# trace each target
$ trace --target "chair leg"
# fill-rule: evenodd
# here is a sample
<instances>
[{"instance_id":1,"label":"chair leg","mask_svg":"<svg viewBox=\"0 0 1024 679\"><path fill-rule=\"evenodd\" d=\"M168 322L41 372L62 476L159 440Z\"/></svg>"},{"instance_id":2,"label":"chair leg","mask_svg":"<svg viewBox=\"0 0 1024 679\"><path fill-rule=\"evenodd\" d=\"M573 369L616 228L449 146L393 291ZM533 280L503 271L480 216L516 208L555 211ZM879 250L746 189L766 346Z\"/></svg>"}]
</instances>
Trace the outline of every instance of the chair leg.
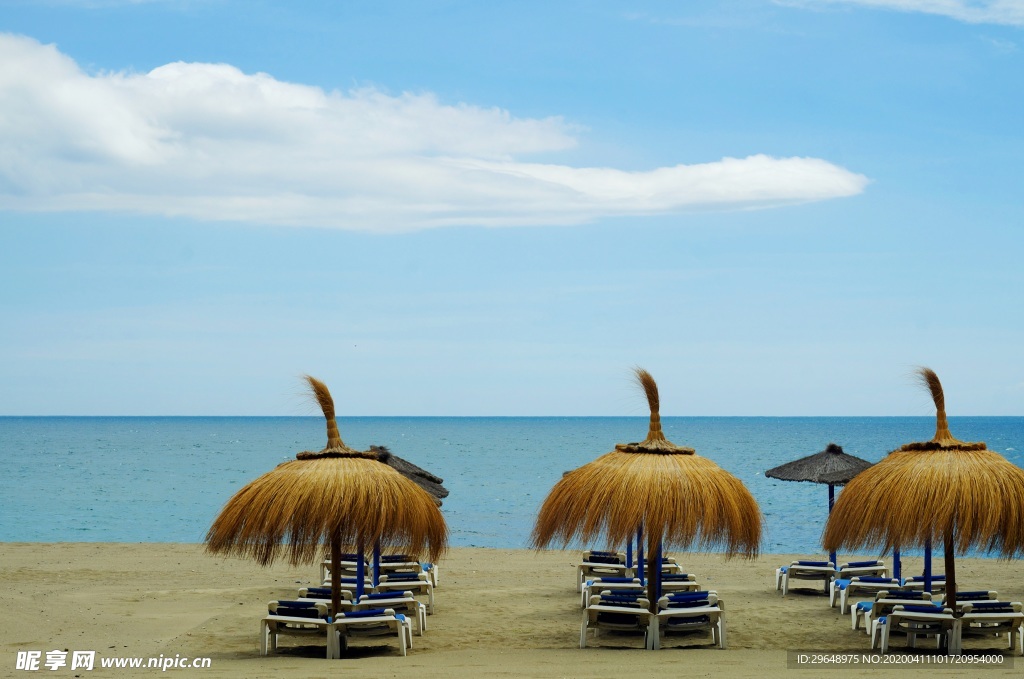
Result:
<instances>
[{"instance_id":1,"label":"chair leg","mask_svg":"<svg viewBox=\"0 0 1024 679\"><path fill-rule=\"evenodd\" d=\"M260 628L260 656L266 656L268 651L268 638L269 632L268 625L268 621L262 620Z\"/></svg>"},{"instance_id":2,"label":"chair leg","mask_svg":"<svg viewBox=\"0 0 1024 679\"><path fill-rule=\"evenodd\" d=\"M586 648L586 644L588 624L587 614L584 612L584 618L581 627L580 644L580 648L582 649Z\"/></svg>"}]
</instances>

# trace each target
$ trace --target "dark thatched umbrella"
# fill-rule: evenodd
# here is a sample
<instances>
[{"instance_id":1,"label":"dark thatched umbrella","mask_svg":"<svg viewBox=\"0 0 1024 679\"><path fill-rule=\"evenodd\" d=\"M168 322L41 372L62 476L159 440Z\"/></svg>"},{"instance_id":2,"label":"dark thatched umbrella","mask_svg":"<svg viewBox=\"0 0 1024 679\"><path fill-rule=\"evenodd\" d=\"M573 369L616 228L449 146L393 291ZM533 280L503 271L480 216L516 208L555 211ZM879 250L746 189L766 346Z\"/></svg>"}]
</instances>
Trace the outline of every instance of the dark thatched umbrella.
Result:
<instances>
[{"instance_id":1,"label":"dark thatched umbrella","mask_svg":"<svg viewBox=\"0 0 1024 679\"><path fill-rule=\"evenodd\" d=\"M325 544L330 545L333 611L340 611L340 555L343 546L362 552L366 545L380 544L390 547L400 547L417 554L426 549L433 561L444 551L447 539L447 526L432 496L393 468L377 461L377 453L356 451L343 444L336 422L333 401L326 386L314 378L306 376L327 420L327 446L319 452L299 452L294 460L283 463L239 490L224 506L206 536L206 549L212 553L224 553L254 558L262 565L270 565L282 551L286 551L292 565L318 562Z\"/></svg>"},{"instance_id":2,"label":"dark thatched umbrella","mask_svg":"<svg viewBox=\"0 0 1024 679\"><path fill-rule=\"evenodd\" d=\"M766 477L790 481L804 481L828 485L828 507L831 514L835 499L835 486L845 484L858 473L871 466L870 462L845 453L840 446L830 442L824 451L772 468L765 472ZM830 552L829 558L835 565L837 558L835 552Z\"/></svg>"},{"instance_id":3,"label":"dark thatched umbrella","mask_svg":"<svg viewBox=\"0 0 1024 679\"><path fill-rule=\"evenodd\" d=\"M931 542L941 542L945 548L946 592L951 607L956 607L954 550L964 551L973 547L989 551L999 551L1006 558L1024 555L1024 471L981 443L965 443L954 438L948 427L941 384L933 370L922 368L918 374L931 393L937 412L936 434L931 441L906 444L849 482L838 500L826 526L823 539L826 548L862 546L887 550L906 545L922 547Z\"/></svg>"},{"instance_id":4,"label":"dark thatched umbrella","mask_svg":"<svg viewBox=\"0 0 1024 679\"><path fill-rule=\"evenodd\" d=\"M370 451L376 453L378 461L386 464L393 468L431 494L438 506L442 506L442 500L449 495L449 491L442 485L443 479L392 453L387 447L370 445Z\"/></svg>"},{"instance_id":5,"label":"dark thatched umbrella","mask_svg":"<svg viewBox=\"0 0 1024 679\"><path fill-rule=\"evenodd\" d=\"M657 385L648 372L638 368L635 374L647 397L651 412L648 436L643 442L616 445L614 450L564 475L555 485L541 507L532 535L532 545L538 549L559 541L564 549L575 537L587 541L606 534L609 544L629 541L642 527L648 538L648 579L651 592L659 592L661 567L658 551L662 544L671 547L709 549L722 546L729 554L742 553L749 557L757 556L763 522L758 505L743 483L709 459L696 455L693 449L674 445L665 438L661 428ZM651 595L651 606L656 609L658 597Z\"/></svg>"}]
</instances>

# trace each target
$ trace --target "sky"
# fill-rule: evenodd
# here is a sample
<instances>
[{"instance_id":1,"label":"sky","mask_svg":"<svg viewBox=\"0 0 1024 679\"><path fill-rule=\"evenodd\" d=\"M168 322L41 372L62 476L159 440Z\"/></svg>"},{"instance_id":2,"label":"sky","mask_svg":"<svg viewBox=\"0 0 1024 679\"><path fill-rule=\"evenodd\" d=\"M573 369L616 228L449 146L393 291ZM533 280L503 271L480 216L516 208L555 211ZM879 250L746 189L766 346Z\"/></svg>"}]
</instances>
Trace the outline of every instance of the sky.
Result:
<instances>
[{"instance_id":1,"label":"sky","mask_svg":"<svg viewBox=\"0 0 1024 679\"><path fill-rule=\"evenodd\" d=\"M315 415L300 378L310 373L330 385L340 416L644 415L646 402L630 381L633 366L646 367L659 382L663 415L769 416L930 415L931 401L910 376L917 365L933 367L943 381L949 415L1024 415L1024 0L822 0L478 2L462 1L0 0L0 415Z\"/></svg>"}]
</instances>

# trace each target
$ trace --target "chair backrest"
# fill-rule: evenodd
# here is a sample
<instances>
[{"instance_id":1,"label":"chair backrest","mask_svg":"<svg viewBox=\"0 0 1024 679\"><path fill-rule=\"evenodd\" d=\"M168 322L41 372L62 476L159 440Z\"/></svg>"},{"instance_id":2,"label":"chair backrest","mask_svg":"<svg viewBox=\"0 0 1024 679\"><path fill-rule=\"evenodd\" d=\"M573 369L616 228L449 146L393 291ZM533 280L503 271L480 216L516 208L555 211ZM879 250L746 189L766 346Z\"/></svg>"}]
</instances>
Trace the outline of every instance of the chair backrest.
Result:
<instances>
[{"instance_id":1,"label":"chair backrest","mask_svg":"<svg viewBox=\"0 0 1024 679\"><path fill-rule=\"evenodd\" d=\"M388 608L375 608L371 609L365 609L357 611L347 611L339 614L338 618L354 619L387 616L394 616L395 612L394 609Z\"/></svg>"},{"instance_id":2,"label":"chair backrest","mask_svg":"<svg viewBox=\"0 0 1024 679\"><path fill-rule=\"evenodd\" d=\"M299 589L299 596L303 598L320 599L328 600L332 599L332 595L331 588L327 587L307 587ZM343 589L340 592L340 596L343 601L352 601L353 597L351 591Z\"/></svg>"},{"instance_id":3,"label":"chair backrest","mask_svg":"<svg viewBox=\"0 0 1024 679\"><path fill-rule=\"evenodd\" d=\"M317 619L321 618L326 619L328 615L328 610L326 604L318 602L308 602L282 600L268 602L268 611L270 614L284 617L295 617Z\"/></svg>"},{"instance_id":4,"label":"chair backrest","mask_svg":"<svg viewBox=\"0 0 1024 679\"><path fill-rule=\"evenodd\" d=\"M590 563L598 563L614 565L625 565L625 555L617 552L591 550L583 552L583 561Z\"/></svg>"},{"instance_id":5,"label":"chair backrest","mask_svg":"<svg viewBox=\"0 0 1024 679\"><path fill-rule=\"evenodd\" d=\"M659 610L712 607L717 606L719 602L717 595L713 592L704 592L702 597L685 599L674 599L670 597L662 597L659 601Z\"/></svg>"},{"instance_id":6,"label":"chair backrest","mask_svg":"<svg viewBox=\"0 0 1024 679\"><path fill-rule=\"evenodd\" d=\"M973 591L957 591L956 595L958 603L993 600L998 600L998 595L997 591L991 590L975 590ZM943 603L946 603L947 594L943 596Z\"/></svg>"},{"instance_id":7,"label":"chair backrest","mask_svg":"<svg viewBox=\"0 0 1024 679\"><path fill-rule=\"evenodd\" d=\"M893 578L870 576L855 576L851 578L851 584L861 583L870 584L892 584L893 586L898 588L900 585L899 580Z\"/></svg>"},{"instance_id":8,"label":"chair backrest","mask_svg":"<svg viewBox=\"0 0 1024 679\"><path fill-rule=\"evenodd\" d=\"M1009 614L1022 612L1022 604L1018 602L983 601L983 602L964 603L961 609L964 615L975 614Z\"/></svg>"},{"instance_id":9,"label":"chair backrest","mask_svg":"<svg viewBox=\"0 0 1024 679\"><path fill-rule=\"evenodd\" d=\"M416 573L406 572L391 572L385 575L380 575L380 582L428 582L428 577L426 573L421 571Z\"/></svg>"},{"instance_id":10,"label":"chair backrest","mask_svg":"<svg viewBox=\"0 0 1024 679\"><path fill-rule=\"evenodd\" d=\"M799 561L792 562L791 567L798 567L803 566L812 567L828 567L835 568L835 563L828 561L797 560Z\"/></svg>"}]
</instances>

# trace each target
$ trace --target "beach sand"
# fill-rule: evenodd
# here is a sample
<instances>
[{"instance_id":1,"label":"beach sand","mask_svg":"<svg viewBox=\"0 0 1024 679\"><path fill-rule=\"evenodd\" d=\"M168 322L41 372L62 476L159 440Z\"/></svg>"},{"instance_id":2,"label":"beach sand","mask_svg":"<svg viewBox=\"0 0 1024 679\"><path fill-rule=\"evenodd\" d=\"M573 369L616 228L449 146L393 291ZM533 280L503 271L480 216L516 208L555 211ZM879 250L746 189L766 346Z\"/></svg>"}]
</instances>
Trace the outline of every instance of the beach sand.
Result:
<instances>
[{"instance_id":1,"label":"beach sand","mask_svg":"<svg viewBox=\"0 0 1024 679\"><path fill-rule=\"evenodd\" d=\"M1016 669L903 665L809 668L788 668L786 650L831 653L868 653L868 636L850 629L849 617L828 606L827 597L810 590L792 592L784 600L774 588L774 568L799 557L770 554L751 561L712 555L675 554L704 587L716 590L725 603L728 625L727 650L712 648L709 634L697 633L669 640L669 649L641 651L642 637L602 636L596 648L578 649L581 612L573 583L579 550L544 551L453 548L440 564L440 586L436 591L436 610L423 637L415 636L408 657L400 657L396 644L377 640L356 640L343 660L325 661L323 642L282 636L282 652L265 658L258 655L258 626L269 600L293 598L299 586L316 584L316 566L293 568L281 562L264 569L247 560L208 556L198 544L4 543L0 549L0 578L7 596L0 620L0 676L25 677L35 674L15 669L18 652L62 650L96 650L95 670L39 669L44 676L156 676L161 670L100 668L99 657L209 657L209 669L168 669L166 676L235 677L551 677L603 677L670 676L739 678L840 676L849 677L914 676L937 672L944 677L1021 675L1024 659L1015 657ZM963 558L956 563L961 589L998 589L1001 600L1024 601L1024 568L1017 562ZM1004 653L1005 638L998 640L968 640L966 650ZM905 573L920 573L921 559L904 559Z\"/></svg>"}]
</instances>

